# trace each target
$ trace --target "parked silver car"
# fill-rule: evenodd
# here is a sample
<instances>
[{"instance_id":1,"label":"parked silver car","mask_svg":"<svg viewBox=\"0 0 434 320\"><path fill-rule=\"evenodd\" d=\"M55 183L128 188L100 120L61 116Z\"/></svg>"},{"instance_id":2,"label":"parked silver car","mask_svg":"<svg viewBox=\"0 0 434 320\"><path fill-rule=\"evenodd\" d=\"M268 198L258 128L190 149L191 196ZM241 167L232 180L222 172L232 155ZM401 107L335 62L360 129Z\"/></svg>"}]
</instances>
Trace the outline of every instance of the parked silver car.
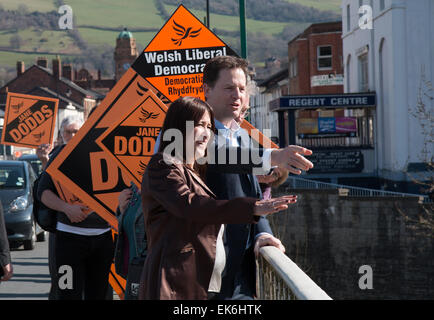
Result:
<instances>
[{"instance_id":1,"label":"parked silver car","mask_svg":"<svg viewBox=\"0 0 434 320\"><path fill-rule=\"evenodd\" d=\"M8 239L11 245L17 243L23 243L25 251L34 249L36 241L44 241L46 237L46 232L39 227L35 222L32 211L33 209L33 198L32 187L36 177L31 165L26 161L0 161L0 197L3 208Z\"/></svg>"}]
</instances>

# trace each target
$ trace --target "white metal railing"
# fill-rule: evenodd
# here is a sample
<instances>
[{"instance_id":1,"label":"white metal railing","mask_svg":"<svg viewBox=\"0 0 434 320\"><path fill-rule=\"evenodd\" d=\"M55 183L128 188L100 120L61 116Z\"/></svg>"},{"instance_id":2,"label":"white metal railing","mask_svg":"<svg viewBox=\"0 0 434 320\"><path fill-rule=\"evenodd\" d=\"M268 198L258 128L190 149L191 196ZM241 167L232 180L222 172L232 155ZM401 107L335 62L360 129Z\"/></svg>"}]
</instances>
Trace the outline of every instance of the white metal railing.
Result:
<instances>
[{"instance_id":1,"label":"white metal railing","mask_svg":"<svg viewBox=\"0 0 434 320\"><path fill-rule=\"evenodd\" d=\"M266 246L259 249L257 278L259 299L266 300L288 300L292 299L305 300L332 300L326 293L285 254L275 247L271 246Z\"/></svg>"},{"instance_id":2,"label":"white metal railing","mask_svg":"<svg viewBox=\"0 0 434 320\"><path fill-rule=\"evenodd\" d=\"M431 202L428 196L424 195L405 193L396 192L383 190L371 189L359 187L329 183L307 179L298 177L294 177L290 176L286 181L292 189L348 189L349 191L347 195L350 196L357 196L372 197L376 196L393 197L417 197L421 198L425 202Z\"/></svg>"}]
</instances>

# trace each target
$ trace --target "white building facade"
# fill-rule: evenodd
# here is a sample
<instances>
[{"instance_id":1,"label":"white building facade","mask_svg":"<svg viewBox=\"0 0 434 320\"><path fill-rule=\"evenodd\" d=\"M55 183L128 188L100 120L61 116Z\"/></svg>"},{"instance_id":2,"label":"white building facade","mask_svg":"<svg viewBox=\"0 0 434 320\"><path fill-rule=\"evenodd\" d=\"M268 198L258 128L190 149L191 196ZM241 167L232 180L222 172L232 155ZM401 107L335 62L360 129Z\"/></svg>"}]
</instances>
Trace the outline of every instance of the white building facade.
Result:
<instances>
[{"instance_id":1,"label":"white building facade","mask_svg":"<svg viewBox=\"0 0 434 320\"><path fill-rule=\"evenodd\" d=\"M342 0L342 30L344 74L344 93L376 91L377 103L375 118L375 166L379 177L393 181L409 181L408 171L420 164L428 162L433 156L432 115L418 119L414 114L418 105L424 104L428 114L434 114L434 93L432 86L434 71L434 0Z\"/></svg>"},{"instance_id":2,"label":"white building facade","mask_svg":"<svg viewBox=\"0 0 434 320\"><path fill-rule=\"evenodd\" d=\"M276 142L278 142L279 132L279 128L285 125L281 119L279 124L279 113L270 111L269 107L269 103L287 93L288 83L287 70L286 68L271 76L266 80L257 83L257 92L256 92L250 96L250 122L260 131ZM283 113L280 117L284 117Z\"/></svg>"}]
</instances>

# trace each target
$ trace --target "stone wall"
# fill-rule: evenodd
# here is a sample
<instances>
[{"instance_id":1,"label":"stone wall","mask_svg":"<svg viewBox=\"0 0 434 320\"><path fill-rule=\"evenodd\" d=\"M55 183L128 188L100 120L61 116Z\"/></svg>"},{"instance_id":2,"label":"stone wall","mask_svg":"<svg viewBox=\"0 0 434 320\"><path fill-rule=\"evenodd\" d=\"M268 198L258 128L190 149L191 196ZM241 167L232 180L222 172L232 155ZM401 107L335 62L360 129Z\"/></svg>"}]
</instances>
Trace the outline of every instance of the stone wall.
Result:
<instances>
[{"instance_id":1,"label":"stone wall","mask_svg":"<svg viewBox=\"0 0 434 320\"><path fill-rule=\"evenodd\" d=\"M286 248L287 255L301 268L333 299L434 299L434 237L432 229L424 228L412 221L425 211L415 198L367 197L360 198L340 196L338 190L295 190L299 198L297 204L286 211L270 216L269 220L274 232L282 241ZM372 289L359 289L359 280L367 274L363 272L359 273L359 268L364 265L372 267ZM272 196L289 192L277 189Z\"/></svg>"}]
</instances>

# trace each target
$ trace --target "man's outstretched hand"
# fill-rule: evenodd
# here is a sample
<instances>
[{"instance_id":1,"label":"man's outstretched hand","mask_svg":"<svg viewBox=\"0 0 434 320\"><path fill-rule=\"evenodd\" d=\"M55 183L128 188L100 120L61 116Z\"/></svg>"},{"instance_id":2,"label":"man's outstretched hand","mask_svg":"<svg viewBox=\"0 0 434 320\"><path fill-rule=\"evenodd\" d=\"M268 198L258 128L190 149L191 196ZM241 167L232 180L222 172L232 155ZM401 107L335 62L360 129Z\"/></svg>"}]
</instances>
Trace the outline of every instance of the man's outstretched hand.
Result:
<instances>
[{"instance_id":1,"label":"man's outstretched hand","mask_svg":"<svg viewBox=\"0 0 434 320\"><path fill-rule=\"evenodd\" d=\"M306 171L313 168L313 164L303 156L312 155L312 151L303 147L294 145L290 145L286 147L278 149L272 151L271 156L271 165L280 167L286 169L290 172L297 175L301 174L301 170Z\"/></svg>"}]
</instances>

